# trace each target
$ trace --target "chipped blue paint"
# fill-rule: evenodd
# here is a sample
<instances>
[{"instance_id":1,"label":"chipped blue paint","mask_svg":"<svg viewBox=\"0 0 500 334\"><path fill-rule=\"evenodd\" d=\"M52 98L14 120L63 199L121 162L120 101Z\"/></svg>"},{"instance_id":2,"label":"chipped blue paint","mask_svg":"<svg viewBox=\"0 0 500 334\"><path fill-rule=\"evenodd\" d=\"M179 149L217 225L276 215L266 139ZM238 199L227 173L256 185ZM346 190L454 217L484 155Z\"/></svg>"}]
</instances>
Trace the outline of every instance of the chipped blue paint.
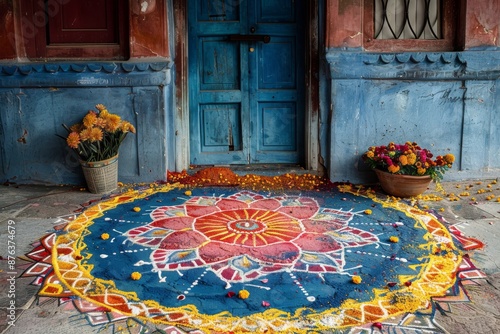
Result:
<instances>
[{"instance_id":1,"label":"chipped blue paint","mask_svg":"<svg viewBox=\"0 0 500 334\"><path fill-rule=\"evenodd\" d=\"M80 121L87 111L99 103L105 104L111 112L116 113L136 126L137 134L128 136L120 149L119 170L119 179L124 182L148 182L165 178L167 169L173 169L174 161L173 89L170 81L172 62L146 63L129 62L125 63L114 62L110 63L88 63L12 64L0 65L0 162L0 180L6 181L57 184L79 184L83 182L81 168L75 155L56 134L66 135L61 123L70 125Z\"/></svg>"},{"instance_id":2,"label":"chipped blue paint","mask_svg":"<svg viewBox=\"0 0 500 334\"><path fill-rule=\"evenodd\" d=\"M465 51L461 52L376 54L363 52L344 52L340 50L329 50L326 57L330 68L330 79L331 119L326 132L330 132L328 169L331 181L369 182L374 180L374 175L361 161L360 156L369 146L386 144L391 141L399 142L414 141L438 154L454 153L458 160L445 177L449 180L469 179L500 176L500 126L500 92L497 88L500 82L500 51Z\"/></svg>"}]
</instances>

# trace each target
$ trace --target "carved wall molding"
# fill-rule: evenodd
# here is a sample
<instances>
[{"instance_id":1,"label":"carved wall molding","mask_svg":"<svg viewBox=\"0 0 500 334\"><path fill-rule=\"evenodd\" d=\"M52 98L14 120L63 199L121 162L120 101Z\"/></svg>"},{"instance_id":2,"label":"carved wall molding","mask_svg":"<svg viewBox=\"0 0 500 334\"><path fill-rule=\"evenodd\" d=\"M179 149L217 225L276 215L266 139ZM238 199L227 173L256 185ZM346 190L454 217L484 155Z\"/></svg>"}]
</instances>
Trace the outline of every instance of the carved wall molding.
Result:
<instances>
[{"instance_id":1,"label":"carved wall molding","mask_svg":"<svg viewBox=\"0 0 500 334\"><path fill-rule=\"evenodd\" d=\"M28 63L0 64L0 86L5 87L32 87L59 86L63 87L114 86L151 86L166 85L170 84L171 78L171 69L174 63L170 61L164 61L160 62L116 62L62 63Z\"/></svg>"}]
</instances>

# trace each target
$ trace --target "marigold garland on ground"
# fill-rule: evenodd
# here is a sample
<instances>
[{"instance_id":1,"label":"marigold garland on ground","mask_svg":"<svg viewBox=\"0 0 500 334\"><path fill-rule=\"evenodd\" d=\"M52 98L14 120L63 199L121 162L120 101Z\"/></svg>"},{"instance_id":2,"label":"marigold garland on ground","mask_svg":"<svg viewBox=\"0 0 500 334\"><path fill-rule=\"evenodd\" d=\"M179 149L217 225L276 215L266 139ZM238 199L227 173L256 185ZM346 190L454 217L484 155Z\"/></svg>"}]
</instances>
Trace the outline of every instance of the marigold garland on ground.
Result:
<instances>
[{"instance_id":1,"label":"marigold garland on ground","mask_svg":"<svg viewBox=\"0 0 500 334\"><path fill-rule=\"evenodd\" d=\"M213 186L237 186L241 188L256 190L275 190L286 189L309 190L322 189L335 186L329 180L317 175L307 173L299 175L292 173L286 173L282 175L270 176L251 174L240 176L233 172L230 168L222 167L213 167L202 169L191 175L187 171L177 172L168 172L168 183L174 183L178 182L185 185L194 187Z\"/></svg>"}]
</instances>

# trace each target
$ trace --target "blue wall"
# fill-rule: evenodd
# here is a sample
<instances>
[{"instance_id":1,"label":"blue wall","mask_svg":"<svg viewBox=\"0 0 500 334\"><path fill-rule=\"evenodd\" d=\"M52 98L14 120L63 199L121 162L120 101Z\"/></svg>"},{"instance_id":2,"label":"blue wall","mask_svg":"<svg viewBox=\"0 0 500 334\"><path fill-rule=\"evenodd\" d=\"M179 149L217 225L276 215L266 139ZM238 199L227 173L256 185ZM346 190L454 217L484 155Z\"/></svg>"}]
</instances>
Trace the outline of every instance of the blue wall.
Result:
<instances>
[{"instance_id":1,"label":"blue wall","mask_svg":"<svg viewBox=\"0 0 500 334\"><path fill-rule=\"evenodd\" d=\"M98 103L105 104L112 113L116 113L136 126L137 135L129 134L120 149L119 170L119 180L123 182L149 182L165 178L167 169L173 169L175 156L173 141L166 138L173 138L173 89L171 83L171 62L149 63L135 62L107 63L39 64L34 63L5 65L0 66L0 180L22 183L65 184L84 184L83 175L77 157L56 134L65 135L66 133L61 124L71 125L81 120L84 115Z\"/></svg>"},{"instance_id":2,"label":"blue wall","mask_svg":"<svg viewBox=\"0 0 500 334\"><path fill-rule=\"evenodd\" d=\"M374 174L360 160L361 154L370 146L394 142L414 141L438 154L454 153L458 160L445 176L445 180L458 180L500 177L500 165L500 51L491 50L436 53L379 54L332 49L326 53L329 76L322 77L322 105L326 107L321 120L321 150L331 181L374 182ZM171 62L148 63L140 62L107 63L58 63L0 65L0 181L11 181L21 183L83 184L82 172L75 155L56 134L66 134L61 123L73 124L98 103L104 103L111 112L117 113L137 126L137 134L128 136L120 151L119 179L123 182L148 182L164 179L167 171L175 169L174 97Z\"/></svg>"},{"instance_id":3,"label":"blue wall","mask_svg":"<svg viewBox=\"0 0 500 334\"><path fill-rule=\"evenodd\" d=\"M398 142L414 141L429 149L436 155L452 153L458 158L452 169L446 173L445 180L459 180L496 177L500 177L500 91L498 87L500 80L500 51L478 51L431 53L378 54L331 49L327 53L327 60L330 67L331 107L328 124L329 138L328 167L330 179L334 181L349 181L355 183L370 182L374 180L374 173L368 169L360 159L361 154L370 146L387 144L391 141Z\"/></svg>"}]
</instances>

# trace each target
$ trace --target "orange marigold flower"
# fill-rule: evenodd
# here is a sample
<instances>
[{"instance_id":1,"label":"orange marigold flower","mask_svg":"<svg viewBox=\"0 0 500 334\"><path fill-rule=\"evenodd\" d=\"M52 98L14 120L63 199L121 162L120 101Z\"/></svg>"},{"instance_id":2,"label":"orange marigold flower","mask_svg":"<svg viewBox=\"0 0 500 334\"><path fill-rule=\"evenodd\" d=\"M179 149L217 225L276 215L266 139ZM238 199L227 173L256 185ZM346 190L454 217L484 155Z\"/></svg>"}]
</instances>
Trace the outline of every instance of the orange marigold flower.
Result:
<instances>
[{"instance_id":1,"label":"orange marigold flower","mask_svg":"<svg viewBox=\"0 0 500 334\"><path fill-rule=\"evenodd\" d=\"M100 111L99 116L99 117L104 118L104 119L110 115L110 114L107 109L104 109Z\"/></svg>"},{"instance_id":2,"label":"orange marigold flower","mask_svg":"<svg viewBox=\"0 0 500 334\"><path fill-rule=\"evenodd\" d=\"M375 155L373 151L367 151L366 153L366 157L369 158L373 158Z\"/></svg>"},{"instance_id":3,"label":"orange marigold flower","mask_svg":"<svg viewBox=\"0 0 500 334\"><path fill-rule=\"evenodd\" d=\"M142 276L142 274L138 272L132 272L130 276L132 280L140 280Z\"/></svg>"},{"instance_id":4,"label":"orange marigold flower","mask_svg":"<svg viewBox=\"0 0 500 334\"><path fill-rule=\"evenodd\" d=\"M106 125L105 130L109 132L115 132L121 125L121 120L120 116L113 114L109 114L106 118Z\"/></svg>"},{"instance_id":5,"label":"orange marigold flower","mask_svg":"<svg viewBox=\"0 0 500 334\"><path fill-rule=\"evenodd\" d=\"M416 163L417 159L416 155L413 153L411 153L407 155L407 164L410 165L414 165Z\"/></svg>"},{"instance_id":6,"label":"orange marigold flower","mask_svg":"<svg viewBox=\"0 0 500 334\"><path fill-rule=\"evenodd\" d=\"M120 128L122 132L127 132L136 133L136 129L135 128L131 123L125 121L121 123L121 127Z\"/></svg>"},{"instance_id":7,"label":"orange marigold flower","mask_svg":"<svg viewBox=\"0 0 500 334\"><path fill-rule=\"evenodd\" d=\"M404 166L408 164L408 159L406 155L402 155L398 158L400 159L398 159L402 166Z\"/></svg>"},{"instance_id":8,"label":"orange marigold flower","mask_svg":"<svg viewBox=\"0 0 500 334\"><path fill-rule=\"evenodd\" d=\"M446 154L443 158L448 164L452 164L455 160L455 156L454 155L450 153L451 154Z\"/></svg>"},{"instance_id":9,"label":"orange marigold flower","mask_svg":"<svg viewBox=\"0 0 500 334\"><path fill-rule=\"evenodd\" d=\"M105 128L107 123L106 119L105 119L101 117L97 117L95 124L95 126L100 128L103 129Z\"/></svg>"},{"instance_id":10,"label":"orange marigold flower","mask_svg":"<svg viewBox=\"0 0 500 334\"><path fill-rule=\"evenodd\" d=\"M417 174L420 175L424 175L426 171L426 169L424 168L417 168Z\"/></svg>"},{"instance_id":11,"label":"orange marigold flower","mask_svg":"<svg viewBox=\"0 0 500 334\"><path fill-rule=\"evenodd\" d=\"M101 141L103 138L103 133L101 129L99 128L94 127L93 129L92 127L89 138L91 142Z\"/></svg>"},{"instance_id":12,"label":"orange marigold flower","mask_svg":"<svg viewBox=\"0 0 500 334\"><path fill-rule=\"evenodd\" d=\"M360 284L362 282L362 278L360 276L356 275L353 275L351 279L354 284Z\"/></svg>"},{"instance_id":13,"label":"orange marigold flower","mask_svg":"<svg viewBox=\"0 0 500 334\"><path fill-rule=\"evenodd\" d=\"M77 124L73 124L70 128L71 131L74 132L80 132L82 129L82 125L78 123Z\"/></svg>"},{"instance_id":14,"label":"orange marigold flower","mask_svg":"<svg viewBox=\"0 0 500 334\"><path fill-rule=\"evenodd\" d=\"M67 143L69 147L73 148L77 148L80 143L80 137L78 133L76 132L72 132L68 135L67 139Z\"/></svg>"},{"instance_id":15,"label":"orange marigold flower","mask_svg":"<svg viewBox=\"0 0 500 334\"><path fill-rule=\"evenodd\" d=\"M388 166L388 171L391 173L397 173L400 169L401 168L397 165L390 165L392 166Z\"/></svg>"},{"instance_id":16,"label":"orange marigold flower","mask_svg":"<svg viewBox=\"0 0 500 334\"><path fill-rule=\"evenodd\" d=\"M80 135L80 139L81 141L85 141L89 139L91 135L92 129L93 128L86 128L81 131L79 135Z\"/></svg>"},{"instance_id":17,"label":"orange marigold flower","mask_svg":"<svg viewBox=\"0 0 500 334\"><path fill-rule=\"evenodd\" d=\"M100 112L101 111L108 109L102 104L97 104L96 106L96 110L97 108Z\"/></svg>"},{"instance_id":18,"label":"orange marigold flower","mask_svg":"<svg viewBox=\"0 0 500 334\"><path fill-rule=\"evenodd\" d=\"M96 120L97 118L97 114L93 111L89 111L83 120L83 124L86 128L90 128L95 125Z\"/></svg>"}]
</instances>

